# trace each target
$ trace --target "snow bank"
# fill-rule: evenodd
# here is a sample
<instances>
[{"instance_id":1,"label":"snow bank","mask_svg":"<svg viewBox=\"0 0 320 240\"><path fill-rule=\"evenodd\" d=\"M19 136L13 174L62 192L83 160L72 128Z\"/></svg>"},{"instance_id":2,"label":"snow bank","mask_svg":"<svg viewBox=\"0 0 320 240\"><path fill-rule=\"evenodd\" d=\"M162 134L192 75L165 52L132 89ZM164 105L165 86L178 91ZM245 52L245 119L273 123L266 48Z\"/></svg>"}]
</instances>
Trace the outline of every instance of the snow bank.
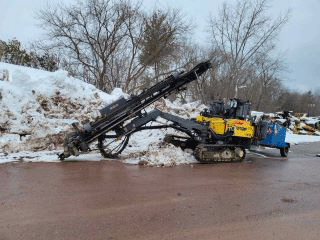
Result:
<instances>
[{"instance_id":1,"label":"snow bank","mask_svg":"<svg viewBox=\"0 0 320 240\"><path fill-rule=\"evenodd\" d=\"M63 134L69 127L71 123L76 122L82 124L88 121L92 121L99 116L99 109L124 95L121 89L115 89L111 94L107 94L97 89L92 85L68 76L67 72L63 71L50 72L4 63L0 63L0 72L8 72L9 76L8 81L0 80L0 143L0 150L7 152L15 152L24 150L53 149L57 147L63 140Z\"/></svg>"},{"instance_id":2,"label":"snow bank","mask_svg":"<svg viewBox=\"0 0 320 240\"><path fill-rule=\"evenodd\" d=\"M197 163L197 161L191 152L185 151L172 145L161 146L161 144L155 144L151 145L151 149L141 154L133 154L123 161L126 163L143 165L152 166L165 166L165 167L178 165L185 164Z\"/></svg>"},{"instance_id":3,"label":"snow bank","mask_svg":"<svg viewBox=\"0 0 320 240\"><path fill-rule=\"evenodd\" d=\"M181 117L188 118L194 118L198 116L200 112L204 110L207 106L203 104L202 105L200 101L198 101L187 103L183 103L181 99L177 99L176 101L172 102L166 99L165 98L166 111L177 115Z\"/></svg>"},{"instance_id":4,"label":"snow bank","mask_svg":"<svg viewBox=\"0 0 320 240\"><path fill-rule=\"evenodd\" d=\"M294 134L288 131L287 130L286 137L286 142L289 142L291 144L296 144L306 142L316 142L320 141L320 136L308 135L302 135Z\"/></svg>"}]
</instances>

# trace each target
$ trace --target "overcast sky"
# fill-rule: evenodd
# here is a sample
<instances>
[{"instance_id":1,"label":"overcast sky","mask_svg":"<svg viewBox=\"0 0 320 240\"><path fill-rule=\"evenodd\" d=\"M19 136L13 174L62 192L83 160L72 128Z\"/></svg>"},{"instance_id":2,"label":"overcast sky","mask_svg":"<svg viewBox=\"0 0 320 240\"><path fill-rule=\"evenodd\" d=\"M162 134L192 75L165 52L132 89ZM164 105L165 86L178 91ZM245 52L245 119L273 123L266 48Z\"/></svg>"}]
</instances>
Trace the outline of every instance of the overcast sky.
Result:
<instances>
[{"instance_id":1,"label":"overcast sky","mask_svg":"<svg viewBox=\"0 0 320 240\"><path fill-rule=\"evenodd\" d=\"M271 13L275 17L291 8L291 16L289 21L282 31L279 38L278 47L284 54L287 65L288 72L283 74L284 83L287 87L301 91L320 89L320 0L275 0L271 2ZM0 0L0 39L5 41L15 38L20 41L26 46L31 42L42 37L35 18L35 13L40 9L46 6L46 1L42 0ZM224 0L144 0L143 8L152 8L156 5L160 7L168 7L179 8L196 27L195 36L196 41L206 44L206 31L209 15L216 16ZM62 2L74 2L74 0L65 0ZM229 0L226 2L234 2L234 0ZM50 0L51 5L55 0Z\"/></svg>"}]
</instances>

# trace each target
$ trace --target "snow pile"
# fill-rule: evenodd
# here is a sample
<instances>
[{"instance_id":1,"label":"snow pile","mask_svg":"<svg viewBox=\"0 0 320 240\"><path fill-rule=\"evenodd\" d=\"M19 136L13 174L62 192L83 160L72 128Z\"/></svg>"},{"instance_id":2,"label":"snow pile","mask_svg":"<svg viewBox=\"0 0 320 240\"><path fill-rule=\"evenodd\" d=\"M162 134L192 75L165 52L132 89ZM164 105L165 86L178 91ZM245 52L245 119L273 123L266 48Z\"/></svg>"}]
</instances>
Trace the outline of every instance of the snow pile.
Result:
<instances>
[{"instance_id":1,"label":"snow pile","mask_svg":"<svg viewBox=\"0 0 320 240\"><path fill-rule=\"evenodd\" d=\"M126 163L143 165L152 166L163 166L168 167L177 165L186 164L197 163L197 161L191 152L185 151L170 144L168 145L164 145L161 143L154 143L149 145L149 150L147 151L136 153L129 154L124 161Z\"/></svg>"},{"instance_id":2,"label":"snow pile","mask_svg":"<svg viewBox=\"0 0 320 240\"><path fill-rule=\"evenodd\" d=\"M55 149L60 145L63 140L63 134L73 121L82 124L88 121L92 121L99 116L99 109L124 95L120 89L115 89L110 95L98 90L93 86L77 79L68 76L66 71L50 72L19 66L4 63L0 63L0 72L8 72L8 80L0 80L0 143L0 149L5 152L15 152L25 150Z\"/></svg>"},{"instance_id":3,"label":"snow pile","mask_svg":"<svg viewBox=\"0 0 320 240\"><path fill-rule=\"evenodd\" d=\"M252 111L251 112L251 116L255 117L259 117L265 114L264 112Z\"/></svg>"},{"instance_id":4,"label":"snow pile","mask_svg":"<svg viewBox=\"0 0 320 240\"><path fill-rule=\"evenodd\" d=\"M181 117L188 118L194 118L198 116L200 112L204 110L207 106L198 101L187 103L182 102L182 100L180 99L175 100L177 101L172 102L166 99L165 100L165 104L167 108L166 111L177 115Z\"/></svg>"}]
</instances>

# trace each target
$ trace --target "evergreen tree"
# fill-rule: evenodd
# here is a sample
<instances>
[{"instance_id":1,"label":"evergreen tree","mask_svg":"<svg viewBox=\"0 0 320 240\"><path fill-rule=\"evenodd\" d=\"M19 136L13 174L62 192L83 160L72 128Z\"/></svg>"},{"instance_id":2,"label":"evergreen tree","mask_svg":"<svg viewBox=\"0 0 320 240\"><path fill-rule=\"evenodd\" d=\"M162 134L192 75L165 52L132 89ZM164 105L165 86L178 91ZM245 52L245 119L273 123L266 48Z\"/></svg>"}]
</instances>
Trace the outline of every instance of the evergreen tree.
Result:
<instances>
[{"instance_id":1,"label":"evergreen tree","mask_svg":"<svg viewBox=\"0 0 320 240\"><path fill-rule=\"evenodd\" d=\"M48 50L42 54L34 52L29 53L21 47L21 42L16 39L14 39L7 42L0 40L0 61L13 64L37 68L50 71L54 71L58 69L58 65L55 57L53 53Z\"/></svg>"}]
</instances>

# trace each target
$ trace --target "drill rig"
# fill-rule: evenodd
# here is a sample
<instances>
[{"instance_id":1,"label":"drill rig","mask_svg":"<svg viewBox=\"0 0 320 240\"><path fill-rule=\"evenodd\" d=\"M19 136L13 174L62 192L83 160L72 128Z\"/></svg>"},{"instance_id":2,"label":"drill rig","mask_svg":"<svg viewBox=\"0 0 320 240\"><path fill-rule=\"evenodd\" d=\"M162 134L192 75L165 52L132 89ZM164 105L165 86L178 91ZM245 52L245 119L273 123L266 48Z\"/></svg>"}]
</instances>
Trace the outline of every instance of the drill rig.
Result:
<instances>
[{"instance_id":1,"label":"drill rig","mask_svg":"<svg viewBox=\"0 0 320 240\"><path fill-rule=\"evenodd\" d=\"M208 132L208 136L205 142L197 142L195 143L176 135L170 135L166 137L165 141L173 144L182 148L190 148L194 150L194 153L198 161L206 163L213 162L229 162L242 161L245 157L246 153L245 149L249 149L255 138L255 133L256 133L254 124L249 119L251 116L250 107L250 103L242 101L238 99L231 99L227 101L218 100L212 103L210 107L201 112L199 116L194 119L194 121L206 126Z\"/></svg>"},{"instance_id":2,"label":"drill rig","mask_svg":"<svg viewBox=\"0 0 320 240\"><path fill-rule=\"evenodd\" d=\"M254 132L253 126L250 122L245 120L249 110L240 101L234 100L229 107L223 110L224 115L228 114L229 118L221 117L216 115L220 113L205 112L195 119L185 119L156 109L150 112L142 111L147 107L162 97L166 97L172 93L177 91L184 90L185 85L197 79L209 69L211 68L211 64L208 60L200 63L188 72L182 72L176 75L172 75L136 96L131 97L128 99L121 98L111 104L100 110L101 118L94 122L91 122L83 125L82 129L78 128L76 124L73 124L75 131L65 136L64 144L64 152L59 155L59 159L62 161L72 155L77 156L82 152L86 152L90 151L90 144L97 141L97 146L104 158L116 158L126 147L132 134L139 131L155 129L172 128L180 132L185 136L171 135L166 136L164 140L182 148L183 149L188 148L194 150L194 154L197 160L201 162L223 162L240 161L244 159L245 155L245 149L250 145ZM155 125L151 126L147 123L156 122L157 118L162 118L166 120L166 124Z\"/></svg>"}]
</instances>

